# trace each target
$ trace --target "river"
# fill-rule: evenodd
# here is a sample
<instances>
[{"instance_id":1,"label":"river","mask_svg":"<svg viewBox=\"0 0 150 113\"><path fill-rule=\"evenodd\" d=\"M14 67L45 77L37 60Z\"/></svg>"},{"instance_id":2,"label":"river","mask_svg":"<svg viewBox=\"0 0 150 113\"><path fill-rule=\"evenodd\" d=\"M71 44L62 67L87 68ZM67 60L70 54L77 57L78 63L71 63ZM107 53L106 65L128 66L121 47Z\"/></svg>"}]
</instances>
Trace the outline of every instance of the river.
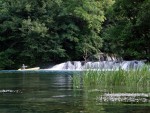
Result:
<instances>
[{"instance_id":1,"label":"river","mask_svg":"<svg viewBox=\"0 0 150 113\"><path fill-rule=\"evenodd\" d=\"M4 71L0 71L0 113L150 113L150 97L149 93L126 93L128 92L121 93L102 90L92 89L84 90L88 88L82 87L74 88L73 76L77 76L78 75L71 72L67 73L67 72L44 72L36 71L32 72ZM125 101L116 100L121 98ZM127 101L127 99L132 100L134 101Z\"/></svg>"}]
</instances>

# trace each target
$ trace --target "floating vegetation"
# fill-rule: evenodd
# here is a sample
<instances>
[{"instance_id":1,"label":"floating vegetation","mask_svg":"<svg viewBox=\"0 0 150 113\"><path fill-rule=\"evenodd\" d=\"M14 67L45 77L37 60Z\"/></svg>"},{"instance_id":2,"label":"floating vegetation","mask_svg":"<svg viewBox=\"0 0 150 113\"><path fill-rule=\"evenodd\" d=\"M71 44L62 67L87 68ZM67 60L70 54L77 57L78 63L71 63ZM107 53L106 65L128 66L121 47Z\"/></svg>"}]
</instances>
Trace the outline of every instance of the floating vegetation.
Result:
<instances>
[{"instance_id":1,"label":"floating vegetation","mask_svg":"<svg viewBox=\"0 0 150 113\"><path fill-rule=\"evenodd\" d=\"M21 91L20 90L16 90L6 89L2 89L1 91L0 89L0 93L21 93Z\"/></svg>"},{"instance_id":2,"label":"floating vegetation","mask_svg":"<svg viewBox=\"0 0 150 113\"><path fill-rule=\"evenodd\" d=\"M91 71L93 70L86 71L80 76L72 76L75 78L73 78L76 85L79 85L77 84L81 83L81 78L82 80L82 85L87 87L91 87L94 86L106 88L109 87L109 88L112 87L114 88L116 86L127 86L125 87L129 89L127 90L133 92L133 90L143 91L143 88L146 92L150 91L150 72L149 68L145 67L141 68L143 69L133 70L129 70L127 71L120 69L117 71Z\"/></svg>"},{"instance_id":3,"label":"floating vegetation","mask_svg":"<svg viewBox=\"0 0 150 113\"><path fill-rule=\"evenodd\" d=\"M114 102L133 103L150 103L150 71L148 67L143 67L142 69L132 70L124 70L120 69L117 71L99 71L92 70L86 71L83 73L79 75L74 75L73 78L73 87L77 89L82 87L86 96L86 98L92 98L90 97L96 98L97 102Z\"/></svg>"},{"instance_id":4,"label":"floating vegetation","mask_svg":"<svg viewBox=\"0 0 150 113\"><path fill-rule=\"evenodd\" d=\"M107 94L102 95L99 97L97 97L97 101L104 102L118 102L133 103L149 103L150 101L150 97L149 99L150 94L142 93L114 93L110 94L106 93Z\"/></svg>"}]
</instances>

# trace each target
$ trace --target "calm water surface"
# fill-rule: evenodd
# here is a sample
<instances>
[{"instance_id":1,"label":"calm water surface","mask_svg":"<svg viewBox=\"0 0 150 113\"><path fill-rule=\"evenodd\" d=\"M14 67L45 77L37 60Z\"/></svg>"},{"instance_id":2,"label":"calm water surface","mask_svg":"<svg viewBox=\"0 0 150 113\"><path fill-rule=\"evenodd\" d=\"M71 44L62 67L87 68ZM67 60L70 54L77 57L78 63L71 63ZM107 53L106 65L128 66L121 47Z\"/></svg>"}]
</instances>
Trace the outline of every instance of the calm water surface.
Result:
<instances>
[{"instance_id":1,"label":"calm water surface","mask_svg":"<svg viewBox=\"0 0 150 113\"><path fill-rule=\"evenodd\" d=\"M72 77L73 76L71 73L67 73L41 72L33 72L29 73L25 72L0 72L0 113L150 113L150 103L149 98L150 98L148 93L146 93L146 97L143 99L146 99L146 102L134 103L130 102L126 103L105 101L104 99L112 97L112 95L106 95L103 100L101 97L103 94L104 96L105 90L99 91L101 90L91 89L87 92L82 86L77 88L74 88ZM76 76L78 75L73 75Z\"/></svg>"}]
</instances>

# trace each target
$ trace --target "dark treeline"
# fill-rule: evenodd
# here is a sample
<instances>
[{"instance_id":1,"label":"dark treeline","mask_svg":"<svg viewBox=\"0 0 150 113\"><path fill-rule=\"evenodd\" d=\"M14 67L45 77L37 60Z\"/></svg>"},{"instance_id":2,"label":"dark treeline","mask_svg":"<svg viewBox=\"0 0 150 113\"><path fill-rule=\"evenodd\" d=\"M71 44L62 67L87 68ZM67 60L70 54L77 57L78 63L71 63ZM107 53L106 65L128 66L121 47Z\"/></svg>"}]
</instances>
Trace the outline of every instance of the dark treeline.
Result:
<instances>
[{"instance_id":1,"label":"dark treeline","mask_svg":"<svg viewBox=\"0 0 150 113\"><path fill-rule=\"evenodd\" d=\"M107 19L104 24L105 26L104 31L103 29L103 34L102 39L103 37L104 43L103 50L107 52L116 53L123 57L125 60L140 59L150 60L150 14L150 0L116 0L116 1L113 5L109 10L106 15Z\"/></svg>"},{"instance_id":2,"label":"dark treeline","mask_svg":"<svg viewBox=\"0 0 150 113\"><path fill-rule=\"evenodd\" d=\"M119 55L128 60L133 59L150 59L150 22L149 24L150 16L150 0L83 0L0 0L0 69L17 69L23 64L31 66L41 66L52 63L57 63L69 60L86 60L90 56L99 52L114 53Z\"/></svg>"}]
</instances>

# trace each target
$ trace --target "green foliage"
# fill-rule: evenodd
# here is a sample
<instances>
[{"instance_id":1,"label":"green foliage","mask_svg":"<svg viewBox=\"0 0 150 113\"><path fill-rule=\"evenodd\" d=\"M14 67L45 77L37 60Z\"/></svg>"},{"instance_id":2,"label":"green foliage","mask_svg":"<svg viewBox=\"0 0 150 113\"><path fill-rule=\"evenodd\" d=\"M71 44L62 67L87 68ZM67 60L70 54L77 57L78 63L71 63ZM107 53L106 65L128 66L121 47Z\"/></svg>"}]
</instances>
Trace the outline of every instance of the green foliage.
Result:
<instances>
[{"instance_id":1,"label":"green foliage","mask_svg":"<svg viewBox=\"0 0 150 113\"><path fill-rule=\"evenodd\" d=\"M129 1L131 0L116 0L116 1L112 8L111 7L109 11L107 14L107 20L105 24L106 28L103 33L104 44L103 51L112 53L116 53L120 55L125 59L148 59L150 56L150 47L148 43L150 42L150 31L150 25L148 21L150 20L150 14L149 10L150 6L150 1L148 0L143 0L139 1L135 0Z\"/></svg>"},{"instance_id":2,"label":"green foliage","mask_svg":"<svg viewBox=\"0 0 150 113\"><path fill-rule=\"evenodd\" d=\"M80 2L75 0L54 0L56 1L48 0L14 0L16 1L8 0L0 0L0 48L1 60L7 55L7 50L12 50L15 52L9 52L9 56L5 59L9 59L11 66L6 63L1 63L1 68L17 68L23 63L32 66L38 65L50 62L62 62L68 60L86 60L90 56L100 51L100 49L107 53L117 53L125 59L150 59L150 48L149 44L150 40L150 26L149 21L150 9L150 1L148 0L137 1L137 0L129 1L131 0L90 0L80 0ZM101 48L103 42L103 48Z\"/></svg>"},{"instance_id":3,"label":"green foliage","mask_svg":"<svg viewBox=\"0 0 150 113\"><path fill-rule=\"evenodd\" d=\"M39 65L43 63L50 62L59 62L67 60L81 60L85 53L89 55L95 53L99 50L102 45L102 41L99 35L102 28L101 26L105 18L104 13L108 7L109 1L111 4L111 0L105 0L105 2L98 0L82 0L79 2L75 0L66 0L68 1L60 0L31 0L33 1L27 0L1 0L0 17L0 54L3 56L7 56L5 59L9 59L11 63L11 67L6 63L1 63L1 68L5 69L8 68L12 69L13 68L17 68L23 63L32 66ZM10 49L15 51L15 57L13 57L14 53L9 53L8 57L6 51ZM4 57L1 57L2 60Z\"/></svg>"},{"instance_id":4,"label":"green foliage","mask_svg":"<svg viewBox=\"0 0 150 113\"><path fill-rule=\"evenodd\" d=\"M5 67L6 65L9 69L14 63L14 61L10 60L12 56L15 57L15 51L11 49L7 49L6 51L0 53L0 69L6 68Z\"/></svg>"},{"instance_id":5,"label":"green foliage","mask_svg":"<svg viewBox=\"0 0 150 113\"><path fill-rule=\"evenodd\" d=\"M81 76L75 75L73 76L74 86L74 87L78 86L77 87L81 86L81 81L80 81L82 78L82 87L96 89L109 89L113 87L123 87L128 88L123 90L126 92L149 92L150 82L149 69L150 68L146 66L141 69L135 70L123 71L125 70L120 69L117 71L106 71L94 70L85 71Z\"/></svg>"}]
</instances>

